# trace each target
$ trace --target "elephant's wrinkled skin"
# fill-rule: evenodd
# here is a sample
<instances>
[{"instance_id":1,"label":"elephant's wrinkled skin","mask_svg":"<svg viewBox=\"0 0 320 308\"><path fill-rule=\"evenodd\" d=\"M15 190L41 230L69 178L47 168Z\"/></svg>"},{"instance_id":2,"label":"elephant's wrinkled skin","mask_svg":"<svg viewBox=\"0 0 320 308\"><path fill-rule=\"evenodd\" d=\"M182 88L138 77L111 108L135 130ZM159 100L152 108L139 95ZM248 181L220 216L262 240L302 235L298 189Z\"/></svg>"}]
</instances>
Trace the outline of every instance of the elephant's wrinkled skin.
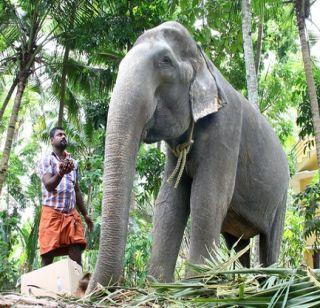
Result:
<instances>
[{"instance_id":1,"label":"elephant's wrinkled skin","mask_svg":"<svg viewBox=\"0 0 320 308\"><path fill-rule=\"evenodd\" d=\"M152 253L149 273L161 281L172 281L177 257L187 220L191 216L190 262L202 262L214 242L218 243L221 232L230 246L241 237L238 248L247 244L252 236L260 234L261 263L267 266L277 261L283 228L289 172L286 158L279 141L273 130L264 117L240 94L226 81L214 66L203 54L185 28L176 22L168 22L143 33L122 61L110 104L106 142L103 213L99 254L93 281L105 284L118 281L121 275L127 229L130 198L135 170L135 162L140 141L149 143L164 140L172 147L186 141L191 123L195 122L193 137L194 143L188 156L185 170L177 189L166 182L178 160L168 148L164 179L155 207ZM248 265L248 256L243 256L242 262Z\"/></svg>"}]
</instances>

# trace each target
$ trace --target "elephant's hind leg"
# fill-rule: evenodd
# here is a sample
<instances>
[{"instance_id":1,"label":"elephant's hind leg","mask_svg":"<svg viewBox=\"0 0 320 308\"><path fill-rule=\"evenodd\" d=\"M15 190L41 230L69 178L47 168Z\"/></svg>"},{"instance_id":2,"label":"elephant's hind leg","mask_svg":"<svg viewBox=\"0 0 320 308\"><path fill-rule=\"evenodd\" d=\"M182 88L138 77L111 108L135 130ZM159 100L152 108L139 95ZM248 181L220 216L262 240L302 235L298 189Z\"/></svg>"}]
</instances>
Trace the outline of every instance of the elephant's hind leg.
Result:
<instances>
[{"instance_id":1,"label":"elephant's hind leg","mask_svg":"<svg viewBox=\"0 0 320 308\"><path fill-rule=\"evenodd\" d=\"M223 233L228 249L230 250L233 246L239 239L239 238L236 237L228 233ZM243 266L249 268L250 266L250 251L248 251L242 255L239 259L239 260ZM238 252L245 248L249 245L250 241L250 240L245 239L241 239L240 240L238 243L234 248L236 252Z\"/></svg>"},{"instance_id":2,"label":"elephant's hind leg","mask_svg":"<svg viewBox=\"0 0 320 308\"><path fill-rule=\"evenodd\" d=\"M153 239L149 274L160 281L168 282L173 280L175 266L185 228L190 212L190 180L185 174L181 180L178 187L175 189L172 184L168 184L165 180L162 186L157 199L155 209L153 227Z\"/></svg>"},{"instance_id":3,"label":"elephant's hind leg","mask_svg":"<svg viewBox=\"0 0 320 308\"><path fill-rule=\"evenodd\" d=\"M284 223L286 208L285 204L286 204L287 193L286 192L283 199L279 205L276 212L272 226L269 232L265 234L261 233L260 236L260 262L262 266L267 267L277 262L278 260L283 231L283 227Z\"/></svg>"}]
</instances>

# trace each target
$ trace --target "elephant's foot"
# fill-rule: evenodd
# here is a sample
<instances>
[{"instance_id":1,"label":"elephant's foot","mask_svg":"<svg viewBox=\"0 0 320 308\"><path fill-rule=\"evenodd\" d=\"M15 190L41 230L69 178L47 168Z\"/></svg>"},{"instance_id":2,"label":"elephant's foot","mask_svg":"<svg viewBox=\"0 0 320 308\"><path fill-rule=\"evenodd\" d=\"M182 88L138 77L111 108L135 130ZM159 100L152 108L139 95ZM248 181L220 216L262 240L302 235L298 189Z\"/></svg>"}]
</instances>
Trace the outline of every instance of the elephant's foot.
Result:
<instances>
[{"instance_id":1,"label":"elephant's foot","mask_svg":"<svg viewBox=\"0 0 320 308\"><path fill-rule=\"evenodd\" d=\"M173 271L167 269L168 267L168 265L153 265L151 264L148 272L148 276L150 276L150 280L154 279L160 282L172 282L174 279Z\"/></svg>"}]
</instances>

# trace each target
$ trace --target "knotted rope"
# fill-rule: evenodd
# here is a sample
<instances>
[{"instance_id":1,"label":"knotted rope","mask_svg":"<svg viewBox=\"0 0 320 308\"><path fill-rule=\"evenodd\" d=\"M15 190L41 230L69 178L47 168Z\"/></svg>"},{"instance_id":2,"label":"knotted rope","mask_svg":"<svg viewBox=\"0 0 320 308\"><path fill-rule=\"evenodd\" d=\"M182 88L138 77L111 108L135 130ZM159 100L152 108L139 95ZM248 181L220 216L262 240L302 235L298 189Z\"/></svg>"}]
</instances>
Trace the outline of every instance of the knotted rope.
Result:
<instances>
[{"instance_id":1,"label":"knotted rope","mask_svg":"<svg viewBox=\"0 0 320 308\"><path fill-rule=\"evenodd\" d=\"M169 146L170 149L174 155L178 158L177 163L175 168L170 176L166 182L171 183L174 179L176 177L174 188L177 188L181 179L185 167L187 155L189 153L191 146L192 145L194 141L192 139L194 127L194 122L192 121L191 127L187 141L181 144L179 144L173 148Z\"/></svg>"}]
</instances>

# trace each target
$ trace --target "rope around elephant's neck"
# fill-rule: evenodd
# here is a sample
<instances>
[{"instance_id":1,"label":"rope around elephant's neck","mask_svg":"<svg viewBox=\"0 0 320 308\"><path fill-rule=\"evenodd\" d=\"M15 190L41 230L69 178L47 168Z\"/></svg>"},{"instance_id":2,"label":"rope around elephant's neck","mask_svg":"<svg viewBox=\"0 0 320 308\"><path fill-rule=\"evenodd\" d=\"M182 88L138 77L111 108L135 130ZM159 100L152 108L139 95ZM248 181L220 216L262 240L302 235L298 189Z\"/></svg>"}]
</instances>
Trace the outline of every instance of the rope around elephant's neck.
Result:
<instances>
[{"instance_id":1,"label":"rope around elephant's neck","mask_svg":"<svg viewBox=\"0 0 320 308\"><path fill-rule=\"evenodd\" d=\"M170 176L166 182L171 183L174 179L176 177L174 188L177 188L181 179L185 167L187 155L189 153L191 146L192 145L194 141L192 140L194 127L194 121L192 121L191 126L191 127L187 141L181 144L179 144L173 148L169 146L169 148L176 157L178 158L177 163L175 168Z\"/></svg>"}]
</instances>

